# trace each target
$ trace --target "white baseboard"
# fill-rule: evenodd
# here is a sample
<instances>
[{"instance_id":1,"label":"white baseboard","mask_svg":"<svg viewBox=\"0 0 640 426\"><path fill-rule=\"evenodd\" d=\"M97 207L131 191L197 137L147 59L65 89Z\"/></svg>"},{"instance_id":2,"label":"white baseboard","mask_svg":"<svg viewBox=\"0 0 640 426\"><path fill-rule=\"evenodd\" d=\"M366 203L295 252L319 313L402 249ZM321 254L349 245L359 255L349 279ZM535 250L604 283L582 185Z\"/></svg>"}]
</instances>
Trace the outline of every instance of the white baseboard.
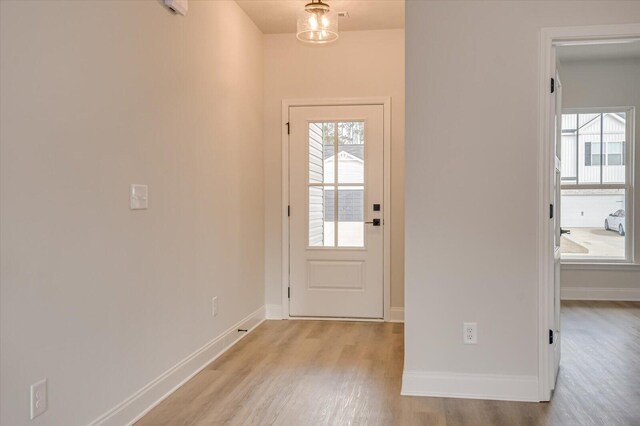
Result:
<instances>
[{"instance_id":1,"label":"white baseboard","mask_svg":"<svg viewBox=\"0 0 640 426\"><path fill-rule=\"evenodd\" d=\"M394 322L403 323L404 321L404 308L402 307L391 307L390 309L388 322Z\"/></svg>"},{"instance_id":2,"label":"white baseboard","mask_svg":"<svg viewBox=\"0 0 640 426\"><path fill-rule=\"evenodd\" d=\"M610 301L640 301L640 288L606 288L584 287L561 287L561 300L577 300Z\"/></svg>"},{"instance_id":3,"label":"white baseboard","mask_svg":"<svg viewBox=\"0 0 640 426\"><path fill-rule=\"evenodd\" d=\"M271 320L281 320L283 319L282 310L282 305L276 304L267 304L266 307L266 319Z\"/></svg>"},{"instance_id":4,"label":"white baseboard","mask_svg":"<svg viewBox=\"0 0 640 426\"><path fill-rule=\"evenodd\" d=\"M401 395L477 399L516 401L539 401L538 390L538 376L487 375L483 374L466 374L442 372L404 371Z\"/></svg>"},{"instance_id":5,"label":"white baseboard","mask_svg":"<svg viewBox=\"0 0 640 426\"><path fill-rule=\"evenodd\" d=\"M265 307L263 306L230 328L220 336L205 345L174 366L116 406L89 424L102 426L117 425L131 425L137 421L154 407L221 355L237 342L252 331L265 320ZM248 332L238 332L239 328L248 330Z\"/></svg>"}]
</instances>

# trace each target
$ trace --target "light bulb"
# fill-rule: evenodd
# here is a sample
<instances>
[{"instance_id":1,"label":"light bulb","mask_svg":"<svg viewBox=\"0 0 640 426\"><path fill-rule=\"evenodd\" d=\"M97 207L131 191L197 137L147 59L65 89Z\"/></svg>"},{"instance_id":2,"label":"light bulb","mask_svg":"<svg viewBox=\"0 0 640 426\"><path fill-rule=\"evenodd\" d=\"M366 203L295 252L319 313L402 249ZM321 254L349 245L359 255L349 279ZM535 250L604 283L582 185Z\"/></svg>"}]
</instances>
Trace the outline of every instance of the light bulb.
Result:
<instances>
[{"instance_id":1,"label":"light bulb","mask_svg":"<svg viewBox=\"0 0 640 426\"><path fill-rule=\"evenodd\" d=\"M312 30L317 30L318 26L318 22L317 17L315 14L312 14L309 18L309 24Z\"/></svg>"},{"instance_id":2,"label":"light bulb","mask_svg":"<svg viewBox=\"0 0 640 426\"><path fill-rule=\"evenodd\" d=\"M336 12L328 9L328 7L308 7L298 13L297 22L297 31L296 36L300 41L319 44L335 41L338 37L338 20ZM315 5L315 1L306 6Z\"/></svg>"}]
</instances>

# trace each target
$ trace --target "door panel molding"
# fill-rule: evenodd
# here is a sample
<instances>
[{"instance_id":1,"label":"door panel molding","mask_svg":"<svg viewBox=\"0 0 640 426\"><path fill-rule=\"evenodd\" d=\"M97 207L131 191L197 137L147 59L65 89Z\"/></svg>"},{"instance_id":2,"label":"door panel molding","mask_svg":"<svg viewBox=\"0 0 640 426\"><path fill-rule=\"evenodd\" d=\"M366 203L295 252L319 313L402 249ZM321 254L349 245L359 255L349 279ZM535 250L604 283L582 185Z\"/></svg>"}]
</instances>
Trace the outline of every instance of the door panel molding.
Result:
<instances>
[{"instance_id":1,"label":"door panel molding","mask_svg":"<svg viewBox=\"0 0 640 426\"><path fill-rule=\"evenodd\" d=\"M290 260L290 248L289 211L290 199L289 186L290 182L289 155L289 111L291 107L336 106L354 106L379 105L383 107L383 204L387 209L384 213L385 223L383 227L383 321L390 321L390 284L391 276L390 272L391 198L390 168L391 162L391 97L371 97L369 98L337 98L315 99L286 99L282 100L281 121L282 173L282 283L281 291L282 297L282 319L291 319L289 310ZM342 320L351 318L332 318Z\"/></svg>"},{"instance_id":2,"label":"door panel molding","mask_svg":"<svg viewBox=\"0 0 640 426\"><path fill-rule=\"evenodd\" d=\"M327 290L360 291L364 290L365 284L365 274L364 261L360 260L349 261L315 260L308 260L306 265L307 279L307 288L318 291ZM345 274L353 279L351 280L340 280L335 279L336 273L325 273L332 270L338 269L342 271L341 277ZM350 283L359 283L359 286L350 285Z\"/></svg>"}]
</instances>

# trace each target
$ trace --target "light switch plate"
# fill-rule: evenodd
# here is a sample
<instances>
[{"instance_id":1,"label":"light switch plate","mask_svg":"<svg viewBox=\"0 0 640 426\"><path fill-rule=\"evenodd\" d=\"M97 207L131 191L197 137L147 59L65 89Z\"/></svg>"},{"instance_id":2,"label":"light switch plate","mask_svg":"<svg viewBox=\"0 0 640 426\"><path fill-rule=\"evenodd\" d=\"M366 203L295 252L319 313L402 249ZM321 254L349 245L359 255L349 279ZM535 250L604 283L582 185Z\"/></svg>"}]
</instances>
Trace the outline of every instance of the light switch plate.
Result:
<instances>
[{"instance_id":1,"label":"light switch plate","mask_svg":"<svg viewBox=\"0 0 640 426\"><path fill-rule=\"evenodd\" d=\"M130 210L144 209L148 209L148 186L140 184L131 184L130 189Z\"/></svg>"},{"instance_id":2,"label":"light switch plate","mask_svg":"<svg viewBox=\"0 0 640 426\"><path fill-rule=\"evenodd\" d=\"M218 303L217 296L212 298L212 315L213 317L217 316L218 312Z\"/></svg>"}]
</instances>

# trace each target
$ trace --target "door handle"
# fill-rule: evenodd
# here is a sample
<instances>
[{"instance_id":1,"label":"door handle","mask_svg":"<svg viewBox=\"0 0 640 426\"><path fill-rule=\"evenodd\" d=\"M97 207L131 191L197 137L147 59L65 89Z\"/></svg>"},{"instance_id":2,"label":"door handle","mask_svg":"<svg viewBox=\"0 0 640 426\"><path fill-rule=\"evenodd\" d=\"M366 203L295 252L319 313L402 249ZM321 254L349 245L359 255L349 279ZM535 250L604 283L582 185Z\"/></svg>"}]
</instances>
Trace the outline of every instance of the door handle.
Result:
<instances>
[{"instance_id":1,"label":"door handle","mask_svg":"<svg viewBox=\"0 0 640 426\"><path fill-rule=\"evenodd\" d=\"M374 219L371 221L367 221L363 223L368 224L372 224L374 226L380 226L381 224L381 220L379 219Z\"/></svg>"},{"instance_id":2,"label":"door handle","mask_svg":"<svg viewBox=\"0 0 640 426\"><path fill-rule=\"evenodd\" d=\"M560 232L561 236L563 234L571 234L571 230L566 230L562 228L560 228Z\"/></svg>"}]
</instances>

